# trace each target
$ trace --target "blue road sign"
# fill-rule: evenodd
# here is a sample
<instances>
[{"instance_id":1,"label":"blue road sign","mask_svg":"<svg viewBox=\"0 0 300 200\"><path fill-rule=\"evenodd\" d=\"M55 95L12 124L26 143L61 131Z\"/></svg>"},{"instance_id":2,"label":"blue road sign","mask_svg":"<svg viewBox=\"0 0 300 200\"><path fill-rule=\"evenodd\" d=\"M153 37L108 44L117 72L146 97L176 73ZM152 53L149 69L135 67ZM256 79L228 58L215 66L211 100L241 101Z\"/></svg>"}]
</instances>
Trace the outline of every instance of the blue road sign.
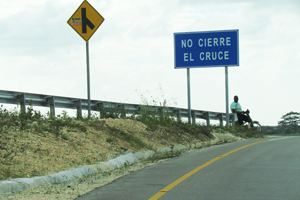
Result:
<instances>
[{"instance_id":1,"label":"blue road sign","mask_svg":"<svg viewBox=\"0 0 300 200\"><path fill-rule=\"evenodd\" d=\"M174 33L174 44L175 68L194 68L226 66L239 66L239 34L238 30L226 30L222 31L214 31L198 32L178 33Z\"/></svg>"}]
</instances>

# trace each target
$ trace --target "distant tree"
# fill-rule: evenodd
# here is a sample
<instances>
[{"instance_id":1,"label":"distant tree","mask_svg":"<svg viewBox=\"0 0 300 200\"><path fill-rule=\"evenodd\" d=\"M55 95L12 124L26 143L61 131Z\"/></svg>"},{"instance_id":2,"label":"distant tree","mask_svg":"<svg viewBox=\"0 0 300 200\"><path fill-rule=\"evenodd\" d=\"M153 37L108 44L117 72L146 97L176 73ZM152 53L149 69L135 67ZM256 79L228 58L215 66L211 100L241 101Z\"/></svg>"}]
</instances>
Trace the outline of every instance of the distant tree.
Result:
<instances>
[{"instance_id":1,"label":"distant tree","mask_svg":"<svg viewBox=\"0 0 300 200\"><path fill-rule=\"evenodd\" d=\"M280 126L289 125L299 126L300 124L300 113L296 112L290 112L286 114L281 117L282 120L278 122L279 127Z\"/></svg>"},{"instance_id":2,"label":"distant tree","mask_svg":"<svg viewBox=\"0 0 300 200\"><path fill-rule=\"evenodd\" d=\"M278 126L285 127L286 133L294 133L298 132L300 124L300 113L290 111L292 112L290 112L286 114L281 117L282 120L278 122Z\"/></svg>"}]
</instances>

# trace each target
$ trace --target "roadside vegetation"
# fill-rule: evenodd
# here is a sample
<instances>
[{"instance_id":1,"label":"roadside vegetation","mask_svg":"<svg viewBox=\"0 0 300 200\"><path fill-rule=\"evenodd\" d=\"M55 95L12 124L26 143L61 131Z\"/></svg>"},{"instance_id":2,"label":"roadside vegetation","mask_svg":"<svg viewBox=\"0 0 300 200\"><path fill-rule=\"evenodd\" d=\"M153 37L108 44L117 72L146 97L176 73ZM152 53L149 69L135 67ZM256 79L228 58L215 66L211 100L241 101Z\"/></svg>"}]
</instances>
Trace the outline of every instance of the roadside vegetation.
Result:
<instances>
[{"instance_id":1,"label":"roadside vegetation","mask_svg":"<svg viewBox=\"0 0 300 200\"><path fill-rule=\"evenodd\" d=\"M174 116L167 115L161 111L169 109L165 106L162 106L162 110L153 111L150 112L147 106L142 107L141 112L127 117L121 110L109 111L103 111L102 120L95 116L92 119L71 117L65 112L52 119L50 113L43 115L38 111L29 106L25 112L21 112L16 109L8 110L1 105L0 108L0 180L4 180L14 178L31 177L51 174L83 165L101 162L114 158L128 151L144 151L151 150L156 151L164 147L171 147L178 144L189 145L199 141L210 141L213 137L212 132L223 133L231 133L243 138L258 137L264 136L252 130L235 126L227 128L218 126L192 125L188 123L175 120ZM152 160L163 159L163 157L157 157ZM178 155L165 155L165 158Z\"/></svg>"},{"instance_id":2,"label":"roadside vegetation","mask_svg":"<svg viewBox=\"0 0 300 200\"><path fill-rule=\"evenodd\" d=\"M278 121L278 125L276 126L264 126L262 127L264 134L269 135L275 135L296 136L300 136L300 113L291 111L282 116L280 121Z\"/></svg>"}]
</instances>

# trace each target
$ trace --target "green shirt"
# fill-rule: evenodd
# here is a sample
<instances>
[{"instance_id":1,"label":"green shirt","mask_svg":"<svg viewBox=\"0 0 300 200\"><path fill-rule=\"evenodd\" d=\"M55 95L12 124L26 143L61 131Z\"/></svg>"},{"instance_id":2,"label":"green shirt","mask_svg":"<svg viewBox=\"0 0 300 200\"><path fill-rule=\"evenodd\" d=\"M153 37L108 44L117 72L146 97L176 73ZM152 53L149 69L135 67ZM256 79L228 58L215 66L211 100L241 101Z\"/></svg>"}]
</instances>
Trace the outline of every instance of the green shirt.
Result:
<instances>
[{"instance_id":1,"label":"green shirt","mask_svg":"<svg viewBox=\"0 0 300 200\"><path fill-rule=\"evenodd\" d=\"M241 112L242 111L242 107L241 106L238 102L236 103L237 102L232 102L230 108L231 106L231 110L234 109L237 111Z\"/></svg>"},{"instance_id":2,"label":"green shirt","mask_svg":"<svg viewBox=\"0 0 300 200\"><path fill-rule=\"evenodd\" d=\"M230 108L232 109L230 110L235 109L237 111L241 112L242 110L241 106L238 102L236 103L237 102L232 102ZM234 121L238 121L238 118L236 112L234 115Z\"/></svg>"}]
</instances>

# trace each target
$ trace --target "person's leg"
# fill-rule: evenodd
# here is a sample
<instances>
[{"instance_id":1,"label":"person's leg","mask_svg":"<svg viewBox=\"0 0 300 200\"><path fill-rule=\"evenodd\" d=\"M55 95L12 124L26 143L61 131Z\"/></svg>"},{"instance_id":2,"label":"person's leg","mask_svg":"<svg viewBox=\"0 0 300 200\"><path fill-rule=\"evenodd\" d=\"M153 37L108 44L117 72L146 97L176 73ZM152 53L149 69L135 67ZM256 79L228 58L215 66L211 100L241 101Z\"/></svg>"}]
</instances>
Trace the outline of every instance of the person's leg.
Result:
<instances>
[{"instance_id":1,"label":"person's leg","mask_svg":"<svg viewBox=\"0 0 300 200\"><path fill-rule=\"evenodd\" d=\"M248 120L250 119L251 121L251 118L243 114L237 114L238 118L238 121L241 126L243 123L243 121L248 122L252 122Z\"/></svg>"},{"instance_id":2,"label":"person's leg","mask_svg":"<svg viewBox=\"0 0 300 200\"><path fill-rule=\"evenodd\" d=\"M238 121L239 124L242 125L243 125L243 124L244 119L243 121L244 117L243 116L245 115L237 113Z\"/></svg>"}]
</instances>

